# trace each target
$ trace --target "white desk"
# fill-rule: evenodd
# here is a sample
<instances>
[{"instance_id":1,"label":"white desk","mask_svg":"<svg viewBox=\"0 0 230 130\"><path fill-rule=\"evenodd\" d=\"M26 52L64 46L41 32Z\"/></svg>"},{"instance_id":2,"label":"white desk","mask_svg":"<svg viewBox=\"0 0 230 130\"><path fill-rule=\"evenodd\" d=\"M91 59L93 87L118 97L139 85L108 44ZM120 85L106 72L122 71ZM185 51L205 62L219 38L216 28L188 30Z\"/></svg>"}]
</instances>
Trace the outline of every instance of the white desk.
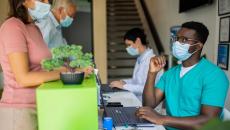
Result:
<instances>
[{"instance_id":1,"label":"white desk","mask_svg":"<svg viewBox=\"0 0 230 130\"><path fill-rule=\"evenodd\" d=\"M109 93L103 94L104 100L106 100L108 102L121 102L121 104L125 107L131 107L135 106L139 107L143 105L142 104L136 96L132 93L127 91L128 92L119 92Z\"/></svg>"},{"instance_id":2,"label":"white desk","mask_svg":"<svg viewBox=\"0 0 230 130\"><path fill-rule=\"evenodd\" d=\"M107 100L109 102L121 102L121 104L125 107L142 106L142 104L136 96L132 93L127 91L128 92L119 92L109 93L103 94L104 100ZM131 126L127 127L117 127L113 130L165 130L165 128L161 125L157 125L154 127L129 127ZM102 122L103 110L99 110L99 130L103 130Z\"/></svg>"}]
</instances>

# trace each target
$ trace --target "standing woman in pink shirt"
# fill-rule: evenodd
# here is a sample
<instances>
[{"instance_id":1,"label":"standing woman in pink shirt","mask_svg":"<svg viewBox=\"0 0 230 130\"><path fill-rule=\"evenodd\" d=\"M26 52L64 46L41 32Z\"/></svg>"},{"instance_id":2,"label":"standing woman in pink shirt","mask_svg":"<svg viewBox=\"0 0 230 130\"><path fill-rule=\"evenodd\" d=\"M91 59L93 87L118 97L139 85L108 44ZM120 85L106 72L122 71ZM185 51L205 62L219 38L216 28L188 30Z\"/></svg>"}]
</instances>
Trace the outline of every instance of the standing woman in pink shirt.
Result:
<instances>
[{"instance_id":1,"label":"standing woman in pink shirt","mask_svg":"<svg viewBox=\"0 0 230 130\"><path fill-rule=\"evenodd\" d=\"M54 71L48 72L42 70L40 63L43 59L52 57L49 50L42 37L42 35L37 27L35 26L34 21L41 19L47 16L50 10L50 5L48 4L48 0L9 0L10 10L9 17L2 25L0 29L0 60L3 71L4 77L4 89L2 97L0 101L0 130L37 130L37 118L36 109L35 90L38 86L44 82L55 80L59 79L59 73L66 70L61 68Z\"/></svg>"}]
</instances>

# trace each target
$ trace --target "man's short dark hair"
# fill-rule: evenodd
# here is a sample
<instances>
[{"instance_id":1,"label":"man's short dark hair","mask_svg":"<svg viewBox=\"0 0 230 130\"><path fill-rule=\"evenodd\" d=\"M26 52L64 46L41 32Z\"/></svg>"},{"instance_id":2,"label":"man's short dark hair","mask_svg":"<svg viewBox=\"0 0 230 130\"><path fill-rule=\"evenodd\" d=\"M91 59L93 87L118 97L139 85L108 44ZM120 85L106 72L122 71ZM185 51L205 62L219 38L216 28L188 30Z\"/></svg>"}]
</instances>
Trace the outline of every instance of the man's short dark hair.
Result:
<instances>
[{"instance_id":1,"label":"man's short dark hair","mask_svg":"<svg viewBox=\"0 0 230 130\"><path fill-rule=\"evenodd\" d=\"M134 29L130 29L129 32L128 30L124 36L124 40L130 40L134 42L135 42L137 38L140 38L142 44L146 46L147 46L146 37L146 36L143 30L139 28L132 28Z\"/></svg>"},{"instance_id":2,"label":"man's short dark hair","mask_svg":"<svg viewBox=\"0 0 230 130\"><path fill-rule=\"evenodd\" d=\"M196 32L197 40L198 40L204 44L205 44L206 41L208 37L209 33L209 31L205 25L199 22L189 21L191 22L187 22L182 24L182 28L186 28L195 30Z\"/></svg>"}]
</instances>

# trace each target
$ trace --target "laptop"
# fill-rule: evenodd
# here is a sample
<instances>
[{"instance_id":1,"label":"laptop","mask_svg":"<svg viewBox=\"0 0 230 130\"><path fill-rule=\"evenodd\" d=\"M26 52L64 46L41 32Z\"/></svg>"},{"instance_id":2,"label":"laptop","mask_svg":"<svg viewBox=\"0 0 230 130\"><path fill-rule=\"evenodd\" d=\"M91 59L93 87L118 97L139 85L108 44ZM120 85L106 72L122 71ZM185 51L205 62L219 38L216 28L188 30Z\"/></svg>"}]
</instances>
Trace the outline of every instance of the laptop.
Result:
<instances>
[{"instance_id":1,"label":"laptop","mask_svg":"<svg viewBox=\"0 0 230 130\"><path fill-rule=\"evenodd\" d=\"M119 92L123 92L128 90L125 90L117 88L113 88L111 87L107 84L102 84L99 74L96 74L96 79L98 86L98 98L99 104L98 102L99 106L100 106L104 104L107 104L107 102L103 97L102 99L103 95L103 94L110 93Z\"/></svg>"},{"instance_id":2,"label":"laptop","mask_svg":"<svg viewBox=\"0 0 230 130\"><path fill-rule=\"evenodd\" d=\"M99 87L100 85L100 90L99 97L100 95L101 106L104 110L104 116L111 117L112 117L113 121L113 125L116 127L117 126L123 126L127 125L132 126L138 126L149 127L155 126L155 125L148 121L143 119L139 119L135 114L138 108L139 107L108 107L106 106L107 102L104 100L103 93L118 92L125 91L127 90L124 90L116 88L112 88L107 84L102 84L100 79L99 75L96 75L96 77Z\"/></svg>"},{"instance_id":3,"label":"laptop","mask_svg":"<svg viewBox=\"0 0 230 130\"><path fill-rule=\"evenodd\" d=\"M128 91L126 90L125 90L117 88L112 88L107 84L101 84L101 92L104 93L110 93L117 92Z\"/></svg>"},{"instance_id":4,"label":"laptop","mask_svg":"<svg viewBox=\"0 0 230 130\"><path fill-rule=\"evenodd\" d=\"M110 117L112 117L114 126L116 127L119 126L129 126L142 127L140 126L145 127L151 127L155 126L154 124L146 120L138 118L135 113L136 113L136 112L138 108L139 107L107 107L103 108L105 109L105 116Z\"/></svg>"},{"instance_id":5,"label":"laptop","mask_svg":"<svg viewBox=\"0 0 230 130\"><path fill-rule=\"evenodd\" d=\"M108 107L107 102L105 101L101 91L101 101L102 107L104 110L104 116L108 117L112 117L113 121L113 124L115 127L120 126L127 126L144 127L151 127L155 126L155 125L148 121L143 119L138 118L135 114L138 108L139 107Z\"/></svg>"},{"instance_id":6,"label":"laptop","mask_svg":"<svg viewBox=\"0 0 230 130\"><path fill-rule=\"evenodd\" d=\"M99 74L97 74L96 77L97 82L98 86L98 91L97 89L98 93L98 107L99 105L102 109L104 107L101 105L106 105L108 104L107 99L106 101L103 97L103 94L108 93L110 93L122 91L127 91L125 90L124 90L116 88L112 88L107 84L102 84L101 81Z\"/></svg>"},{"instance_id":7,"label":"laptop","mask_svg":"<svg viewBox=\"0 0 230 130\"><path fill-rule=\"evenodd\" d=\"M99 74L96 74L96 78L97 82L100 87L100 92L105 93L115 92L124 91L128 91L126 90L125 90L117 88L112 88L107 84L102 84Z\"/></svg>"}]
</instances>

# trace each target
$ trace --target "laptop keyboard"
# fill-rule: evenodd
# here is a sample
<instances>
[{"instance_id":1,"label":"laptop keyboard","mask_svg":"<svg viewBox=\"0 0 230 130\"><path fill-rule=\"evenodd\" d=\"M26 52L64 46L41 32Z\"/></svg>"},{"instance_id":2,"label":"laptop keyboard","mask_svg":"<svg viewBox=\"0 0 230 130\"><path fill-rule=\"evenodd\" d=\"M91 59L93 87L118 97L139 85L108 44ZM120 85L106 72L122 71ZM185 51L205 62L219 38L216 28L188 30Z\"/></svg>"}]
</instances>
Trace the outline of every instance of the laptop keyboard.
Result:
<instances>
[{"instance_id":1,"label":"laptop keyboard","mask_svg":"<svg viewBox=\"0 0 230 130\"><path fill-rule=\"evenodd\" d=\"M145 124L149 123L148 121L141 119L140 119L137 117L136 117L135 113L137 109L136 107L109 107L105 108L105 109L107 116L112 117L113 119L114 125L116 126L133 125L141 124Z\"/></svg>"},{"instance_id":2,"label":"laptop keyboard","mask_svg":"<svg viewBox=\"0 0 230 130\"><path fill-rule=\"evenodd\" d=\"M102 84L101 89L102 93L106 93L117 92L125 91L127 90L123 90L118 88L112 88L107 85L109 84Z\"/></svg>"}]
</instances>

